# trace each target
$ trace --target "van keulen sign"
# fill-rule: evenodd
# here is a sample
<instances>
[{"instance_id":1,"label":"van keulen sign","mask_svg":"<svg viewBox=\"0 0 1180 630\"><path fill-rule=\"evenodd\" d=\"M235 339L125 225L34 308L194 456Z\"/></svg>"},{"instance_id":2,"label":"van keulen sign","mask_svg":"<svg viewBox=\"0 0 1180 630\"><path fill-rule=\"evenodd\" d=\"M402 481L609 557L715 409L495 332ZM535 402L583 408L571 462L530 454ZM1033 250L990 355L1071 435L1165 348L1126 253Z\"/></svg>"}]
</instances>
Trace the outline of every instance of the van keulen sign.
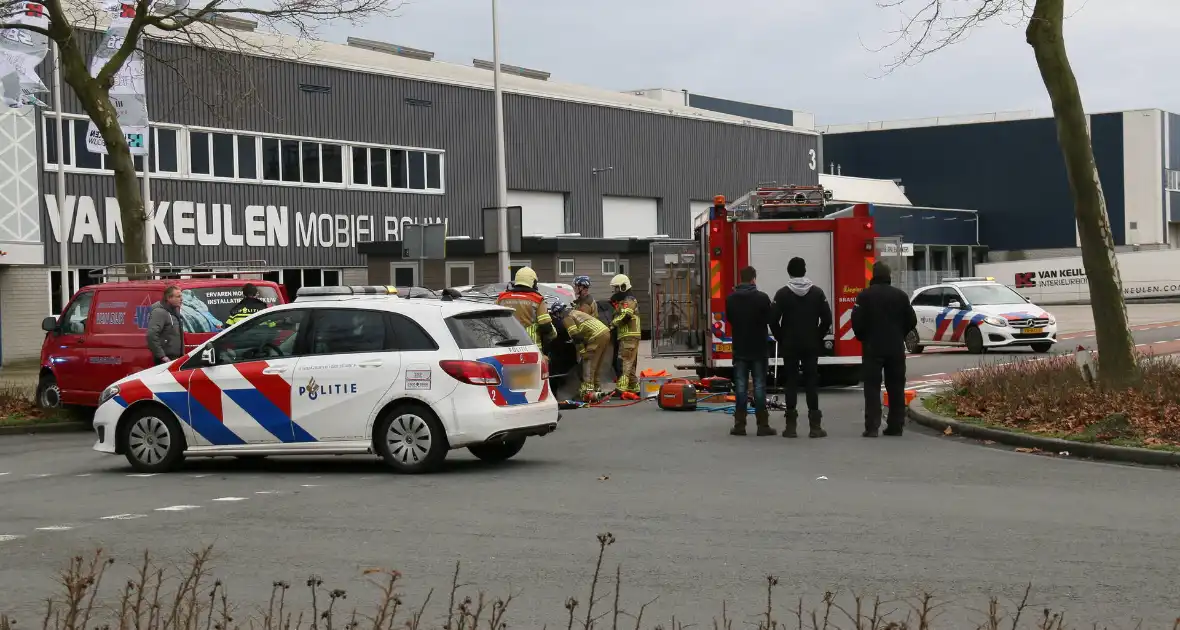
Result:
<instances>
[{"instance_id":1,"label":"van keulen sign","mask_svg":"<svg viewBox=\"0 0 1180 630\"><path fill-rule=\"evenodd\" d=\"M445 219L436 218L418 219L406 217L290 211L287 206L260 205L232 206L228 204L181 201L153 201L154 242L162 245L195 246L293 247L354 248L358 243L379 240L400 240L404 225L446 223ZM45 194L46 206L51 230L56 241L61 242L64 233L72 243L116 244L122 242L122 225L117 198L105 197L101 212L92 198L67 196L65 204L65 229L61 224L56 195Z\"/></svg>"}]
</instances>

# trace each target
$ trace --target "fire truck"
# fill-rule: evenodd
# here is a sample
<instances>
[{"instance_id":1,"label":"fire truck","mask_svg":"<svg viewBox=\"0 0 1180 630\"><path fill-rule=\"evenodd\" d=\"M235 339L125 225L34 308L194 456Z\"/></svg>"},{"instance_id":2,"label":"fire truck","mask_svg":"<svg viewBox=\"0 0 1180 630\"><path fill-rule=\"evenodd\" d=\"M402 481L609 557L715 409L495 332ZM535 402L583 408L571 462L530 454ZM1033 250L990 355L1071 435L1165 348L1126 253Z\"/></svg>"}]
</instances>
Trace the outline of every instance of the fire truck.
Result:
<instances>
[{"instance_id":1,"label":"fire truck","mask_svg":"<svg viewBox=\"0 0 1180 630\"><path fill-rule=\"evenodd\" d=\"M713 206L695 218L693 241L656 241L651 244L652 346L654 357L692 358L694 362L677 367L695 370L698 376L732 376L732 331L725 315L726 297L735 289L740 269L750 265L757 269L759 289L772 297L788 282L787 263L796 256L806 259L808 278L825 293L833 310L833 329L826 335L819 365L823 385L854 385L860 382L861 346L852 333L851 315L858 293L867 286L879 251L900 251L900 246L877 238L868 204L831 205L832 193L818 185L762 186L727 204L724 196L715 197ZM768 333L770 366L782 365L775 341Z\"/></svg>"}]
</instances>

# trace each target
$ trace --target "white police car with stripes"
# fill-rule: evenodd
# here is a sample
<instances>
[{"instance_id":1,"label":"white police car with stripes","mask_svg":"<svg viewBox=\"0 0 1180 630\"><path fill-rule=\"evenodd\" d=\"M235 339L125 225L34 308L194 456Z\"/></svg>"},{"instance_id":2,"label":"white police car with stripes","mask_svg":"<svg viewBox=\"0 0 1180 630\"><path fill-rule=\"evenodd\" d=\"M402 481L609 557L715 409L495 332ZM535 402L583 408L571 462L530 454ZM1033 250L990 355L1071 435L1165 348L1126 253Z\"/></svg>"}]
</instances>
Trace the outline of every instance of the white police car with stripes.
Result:
<instances>
[{"instance_id":1,"label":"white police car with stripes","mask_svg":"<svg viewBox=\"0 0 1180 630\"><path fill-rule=\"evenodd\" d=\"M270 307L226 330L180 359L130 375L103 391L95 417L96 451L124 455L137 471L160 472L175 469L186 457L351 454L376 454L397 471L411 473L436 469L451 449L464 448L483 460L502 461L517 455L528 437L546 435L556 429L561 415L548 385L547 362L509 309L460 299L456 292L439 299L399 299L393 287L316 287L300 289L294 302Z\"/></svg>"},{"instance_id":2,"label":"white police car with stripes","mask_svg":"<svg viewBox=\"0 0 1180 630\"><path fill-rule=\"evenodd\" d=\"M905 341L907 352L920 354L926 346L966 347L970 353L980 354L990 348L1011 347L1029 347L1037 353L1047 353L1057 341L1057 322L1051 314L1031 303L1013 289L986 277L945 278L942 283L918 288L911 295L911 303L918 320L917 328L908 334Z\"/></svg>"}]
</instances>

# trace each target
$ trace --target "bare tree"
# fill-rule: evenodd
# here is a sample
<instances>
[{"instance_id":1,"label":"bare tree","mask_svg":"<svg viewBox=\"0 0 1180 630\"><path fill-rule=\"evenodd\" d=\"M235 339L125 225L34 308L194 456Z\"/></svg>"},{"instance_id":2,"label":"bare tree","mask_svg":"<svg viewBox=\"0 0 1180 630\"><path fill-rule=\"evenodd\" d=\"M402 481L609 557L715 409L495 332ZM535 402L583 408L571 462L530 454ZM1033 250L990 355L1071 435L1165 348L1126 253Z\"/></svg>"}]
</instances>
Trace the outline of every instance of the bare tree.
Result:
<instances>
[{"instance_id":1,"label":"bare tree","mask_svg":"<svg viewBox=\"0 0 1180 630\"><path fill-rule=\"evenodd\" d=\"M93 74L87 60L97 38L81 35L100 31L110 15L96 4L104 0L31 0L42 5L50 23L46 29L13 19L27 9L26 0L0 0L0 31L7 29L30 31L49 37L59 48L62 81L71 88L106 145L108 166L114 171L116 197L120 207L124 245L124 261L130 271L146 261L146 212L128 139L120 124L110 93L119 72L137 51L158 61L166 61L144 49L148 39L222 53L222 57L249 53L271 55L281 52L284 59L297 56L294 52L267 50L266 37L249 36L233 24L246 18L285 36L285 41L308 41L318 26L334 21L356 23L391 13L399 6L391 0L269 0L250 7L241 0L203 0L191 6L187 2L166 4L167 0L121 0L134 9L124 40L109 43L114 50ZM219 68L201 68L202 73L217 72ZM225 69L237 63L223 63Z\"/></svg>"},{"instance_id":2,"label":"bare tree","mask_svg":"<svg viewBox=\"0 0 1180 630\"><path fill-rule=\"evenodd\" d=\"M1103 387L1124 387L1138 380L1139 375L1108 215L1094 156L1086 117L1076 77L1068 59L1064 38L1065 0L878 0L878 7L906 9L906 5L919 7L908 13L897 38L886 47L900 46L904 49L887 70L919 61L927 55L961 41L977 26L989 21L1012 20L1025 24L1025 39L1032 48L1037 65L1051 101L1075 209L1084 266L1088 278L1092 310L1101 362L1099 381Z\"/></svg>"}]
</instances>

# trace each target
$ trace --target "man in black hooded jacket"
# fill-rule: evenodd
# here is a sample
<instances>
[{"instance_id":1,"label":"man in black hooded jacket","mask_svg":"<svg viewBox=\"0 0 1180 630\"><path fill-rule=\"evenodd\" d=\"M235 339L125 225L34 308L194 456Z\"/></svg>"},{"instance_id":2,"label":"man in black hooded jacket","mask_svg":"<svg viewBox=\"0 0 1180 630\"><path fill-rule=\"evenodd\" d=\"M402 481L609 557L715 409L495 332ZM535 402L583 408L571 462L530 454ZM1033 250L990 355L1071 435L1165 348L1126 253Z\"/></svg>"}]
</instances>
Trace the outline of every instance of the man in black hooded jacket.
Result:
<instances>
[{"instance_id":1,"label":"man in black hooded jacket","mask_svg":"<svg viewBox=\"0 0 1180 630\"><path fill-rule=\"evenodd\" d=\"M735 400L734 415L735 422L730 435L745 436L749 395L748 381L753 380L753 402L757 427L756 436L773 436L776 432L770 427L766 399L766 378L768 369L769 321L771 306L769 295L757 289L755 267L747 266L739 272L740 283L726 299L726 317L731 329Z\"/></svg>"},{"instance_id":2,"label":"man in black hooded jacket","mask_svg":"<svg viewBox=\"0 0 1180 630\"><path fill-rule=\"evenodd\" d=\"M257 286L252 283L248 283L243 286L243 298L231 309L230 314L225 323L227 327L235 324L247 318L257 312L265 309L269 306L264 301L258 298L259 292Z\"/></svg>"},{"instance_id":3,"label":"man in black hooded jacket","mask_svg":"<svg viewBox=\"0 0 1180 630\"><path fill-rule=\"evenodd\" d=\"M828 435L822 427L822 412L819 407L818 392L818 360L822 350L824 336L830 331L833 320L832 310L824 292L806 277L806 264L804 259L795 256L788 262L787 270L791 280L775 294L771 316L771 328L778 342L785 372L784 400L786 407L786 425L782 435L788 438L797 438L797 395L800 372L803 378L809 423L809 438L824 438Z\"/></svg>"},{"instance_id":4,"label":"man in black hooded jacket","mask_svg":"<svg viewBox=\"0 0 1180 630\"><path fill-rule=\"evenodd\" d=\"M906 409L904 395L906 372L905 336L917 327L917 319L908 295L902 290L891 285L891 271L884 262L875 262L870 286L859 293L851 318L854 334L862 345L862 353L865 406L865 437L877 438L881 420L881 398L882 372L889 399L889 406L884 435L889 436L902 436Z\"/></svg>"}]
</instances>

